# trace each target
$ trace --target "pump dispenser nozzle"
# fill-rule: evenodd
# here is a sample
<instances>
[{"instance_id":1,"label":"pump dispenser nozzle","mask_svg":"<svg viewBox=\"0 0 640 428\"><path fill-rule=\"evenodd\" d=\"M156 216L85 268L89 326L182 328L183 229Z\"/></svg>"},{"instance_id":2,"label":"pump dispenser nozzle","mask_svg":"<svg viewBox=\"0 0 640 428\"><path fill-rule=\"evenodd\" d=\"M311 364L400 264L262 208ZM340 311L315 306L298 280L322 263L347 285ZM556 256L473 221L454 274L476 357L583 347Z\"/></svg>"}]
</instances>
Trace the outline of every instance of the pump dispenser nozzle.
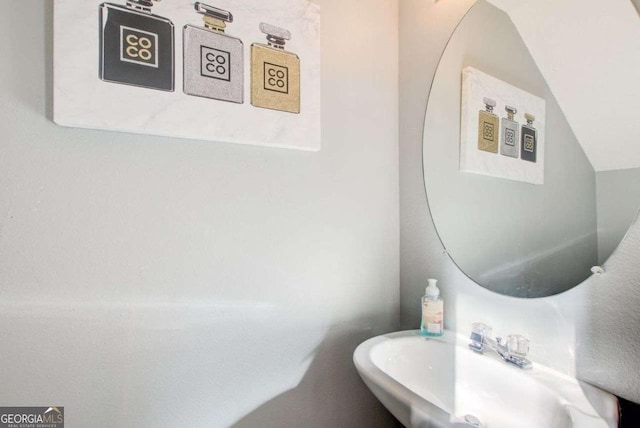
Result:
<instances>
[{"instance_id":1,"label":"pump dispenser nozzle","mask_svg":"<svg viewBox=\"0 0 640 428\"><path fill-rule=\"evenodd\" d=\"M425 290L425 294L426 296L435 298L439 297L440 291L438 287L437 286L437 279L428 279L428 285Z\"/></svg>"}]
</instances>

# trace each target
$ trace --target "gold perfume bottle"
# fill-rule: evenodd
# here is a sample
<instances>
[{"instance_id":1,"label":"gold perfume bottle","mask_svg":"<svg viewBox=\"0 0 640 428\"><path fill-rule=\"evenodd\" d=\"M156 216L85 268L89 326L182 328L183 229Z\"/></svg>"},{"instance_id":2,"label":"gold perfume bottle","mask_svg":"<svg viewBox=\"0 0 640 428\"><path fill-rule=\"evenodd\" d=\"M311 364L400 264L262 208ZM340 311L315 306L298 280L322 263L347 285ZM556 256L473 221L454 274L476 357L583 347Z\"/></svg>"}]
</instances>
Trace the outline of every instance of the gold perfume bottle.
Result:
<instances>
[{"instance_id":1,"label":"gold perfume bottle","mask_svg":"<svg viewBox=\"0 0 640 428\"><path fill-rule=\"evenodd\" d=\"M478 137L478 149L484 151L494 153L498 153L498 149L499 145L498 141L499 119L497 115L493 114L493 109L496 105L495 100L488 98L483 98L483 101L486 107L486 110L479 110Z\"/></svg>"},{"instance_id":2,"label":"gold perfume bottle","mask_svg":"<svg viewBox=\"0 0 640 428\"><path fill-rule=\"evenodd\" d=\"M170 19L151 13L155 0L127 0L125 5L106 2L99 5L99 50L99 77L102 81L165 91L174 91L174 68L175 64L174 51L174 26Z\"/></svg>"},{"instance_id":3,"label":"gold perfume bottle","mask_svg":"<svg viewBox=\"0 0 640 428\"><path fill-rule=\"evenodd\" d=\"M284 50L285 41L292 39L289 31L262 22L259 27L261 31L267 35L268 44L252 43L251 48L251 102L253 106L293 113L300 113L300 58L293 53Z\"/></svg>"}]
</instances>

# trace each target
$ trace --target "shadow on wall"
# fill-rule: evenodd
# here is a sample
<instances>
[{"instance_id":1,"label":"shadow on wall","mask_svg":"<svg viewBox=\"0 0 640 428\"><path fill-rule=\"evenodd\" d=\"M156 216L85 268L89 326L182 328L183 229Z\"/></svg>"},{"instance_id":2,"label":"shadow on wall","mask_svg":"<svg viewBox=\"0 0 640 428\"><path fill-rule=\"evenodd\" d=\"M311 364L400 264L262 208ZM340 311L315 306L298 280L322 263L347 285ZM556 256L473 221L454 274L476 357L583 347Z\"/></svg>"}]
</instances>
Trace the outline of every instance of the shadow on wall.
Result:
<instances>
[{"instance_id":1,"label":"shadow on wall","mask_svg":"<svg viewBox=\"0 0 640 428\"><path fill-rule=\"evenodd\" d=\"M368 336L365 328L358 328L351 322L330 327L325 338L309 356L313 361L301 381L296 387L281 394L268 401L232 425L233 428L247 428L276 426L297 427L398 427L402 426L382 405L368 389L360 378L354 365L352 357L356 347L375 333L368 329Z\"/></svg>"},{"instance_id":2,"label":"shadow on wall","mask_svg":"<svg viewBox=\"0 0 640 428\"><path fill-rule=\"evenodd\" d=\"M309 321L288 313L286 308L270 308L253 303L239 304L114 303L3 301L0 305L0 357L0 376L6 384L18 387L0 389L0 403L59 402L71 410L72 426L234 427L303 427L307 428L360 427L395 427L399 426L362 382L352 361L353 350L365 339L396 328L395 320L387 314L373 313L364 318L332 325L315 316Z\"/></svg>"}]
</instances>

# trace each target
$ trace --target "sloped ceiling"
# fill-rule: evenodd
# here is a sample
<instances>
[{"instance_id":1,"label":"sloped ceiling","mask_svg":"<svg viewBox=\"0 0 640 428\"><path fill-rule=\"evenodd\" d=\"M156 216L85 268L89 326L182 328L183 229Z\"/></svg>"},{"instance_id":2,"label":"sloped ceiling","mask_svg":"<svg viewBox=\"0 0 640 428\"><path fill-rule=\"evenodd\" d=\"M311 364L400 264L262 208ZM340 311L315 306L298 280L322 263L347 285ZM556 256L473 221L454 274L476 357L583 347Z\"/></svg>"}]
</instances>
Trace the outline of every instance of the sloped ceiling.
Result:
<instances>
[{"instance_id":1,"label":"sloped ceiling","mask_svg":"<svg viewBox=\"0 0 640 428\"><path fill-rule=\"evenodd\" d=\"M562 109L575 134L596 171L623 169L640 167L640 17L631 0L488 0L509 14Z\"/></svg>"}]
</instances>

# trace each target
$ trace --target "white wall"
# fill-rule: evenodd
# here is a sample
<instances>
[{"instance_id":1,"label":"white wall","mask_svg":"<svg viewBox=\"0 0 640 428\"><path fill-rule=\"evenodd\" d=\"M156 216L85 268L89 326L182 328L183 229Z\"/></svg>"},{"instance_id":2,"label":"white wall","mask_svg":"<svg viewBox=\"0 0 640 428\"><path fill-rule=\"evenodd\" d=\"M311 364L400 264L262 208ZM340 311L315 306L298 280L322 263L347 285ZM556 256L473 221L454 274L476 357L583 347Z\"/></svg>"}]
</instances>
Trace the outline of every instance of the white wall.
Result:
<instances>
[{"instance_id":1,"label":"white wall","mask_svg":"<svg viewBox=\"0 0 640 428\"><path fill-rule=\"evenodd\" d=\"M0 98L0 380L0 405L64 405L69 427L282 426L383 426L394 422L360 380L352 364L352 351L363 339L398 328L398 67L397 2L393 0L319 0L322 10L322 152L315 153L57 127L52 121L52 1L29 2L28 12L22 2L6 2L0 15ZM390 31L380 34L380 22L385 22Z\"/></svg>"},{"instance_id":2,"label":"white wall","mask_svg":"<svg viewBox=\"0 0 640 428\"><path fill-rule=\"evenodd\" d=\"M439 278L445 303L445 322L447 327L467 333L473 321L484 321L493 325L495 334L522 333L532 340L532 357L633 401L640 402L640 342L636 334L640 321L640 264L640 223L636 222L627 238L604 265L606 273L598 277L591 277L574 289L556 296L537 299L518 299L495 294L476 285L458 269L448 256L442 253L442 248L429 214L422 178L422 129L429 88L439 59L452 32L474 0L451 2L428 0L403 0L400 4L400 132L401 324L402 328L416 328L419 324L420 300L427 277Z\"/></svg>"}]
</instances>

